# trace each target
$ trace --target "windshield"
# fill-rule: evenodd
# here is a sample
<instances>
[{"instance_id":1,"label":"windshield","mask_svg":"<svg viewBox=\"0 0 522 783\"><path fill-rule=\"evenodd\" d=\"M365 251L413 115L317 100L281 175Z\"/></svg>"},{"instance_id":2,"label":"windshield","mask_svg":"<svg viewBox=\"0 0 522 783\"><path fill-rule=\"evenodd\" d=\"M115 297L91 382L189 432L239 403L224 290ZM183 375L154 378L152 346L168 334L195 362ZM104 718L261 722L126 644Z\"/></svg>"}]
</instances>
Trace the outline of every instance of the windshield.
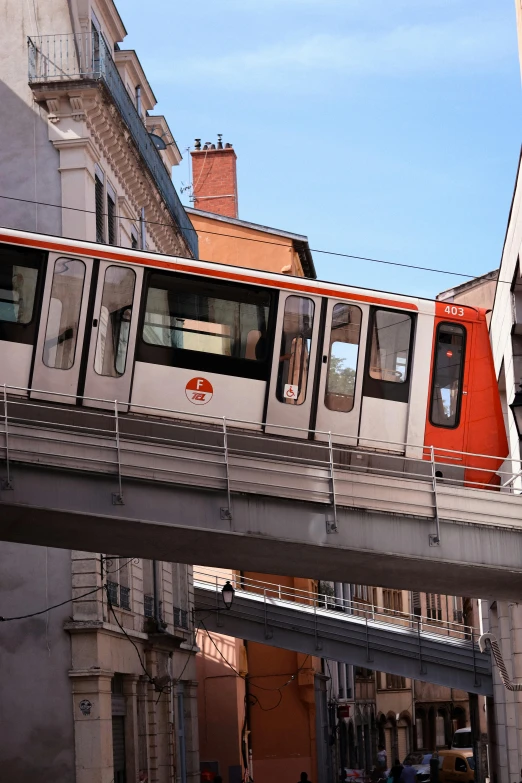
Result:
<instances>
[{"instance_id":1,"label":"windshield","mask_svg":"<svg viewBox=\"0 0 522 783\"><path fill-rule=\"evenodd\" d=\"M412 752L406 757L403 763L406 764L417 765L423 763L422 759L424 754L420 752Z\"/></svg>"},{"instance_id":2,"label":"windshield","mask_svg":"<svg viewBox=\"0 0 522 783\"><path fill-rule=\"evenodd\" d=\"M456 732L453 737L452 748L468 748L472 746L471 735L471 729L470 731Z\"/></svg>"}]
</instances>

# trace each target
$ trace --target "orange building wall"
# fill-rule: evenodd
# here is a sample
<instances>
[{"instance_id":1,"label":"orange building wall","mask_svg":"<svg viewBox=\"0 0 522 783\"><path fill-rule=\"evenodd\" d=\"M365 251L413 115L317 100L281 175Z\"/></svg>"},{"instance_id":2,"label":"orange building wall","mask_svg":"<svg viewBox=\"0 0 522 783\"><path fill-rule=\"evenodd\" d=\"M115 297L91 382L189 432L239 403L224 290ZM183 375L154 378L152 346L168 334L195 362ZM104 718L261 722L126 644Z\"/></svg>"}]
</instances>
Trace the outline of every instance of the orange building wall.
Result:
<instances>
[{"instance_id":1,"label":"orange building wall","mask_svg":"<svg viewBox=\"0 0 522 783\"><path fill-rule=\"evenodd\" d=\"M230 767L242 767L241 750L241 742L245 712L245 680L237 677L220 655L205 632L199 631L198 636L198 645L201 651L196 657L196 664L198 687L198 706L200 757L201 762L219 762L219 774L228 782ZM241 674L245 674L245 663L246 657L242 640L212 633L212 637L225 657Z\"/></svg>"},{"instance_id":2,"label":"orange building wall","mask_svg":"<svg viewBox=\"0 0 522 783\"><path fill-rule=\"evenodd\" d=\"M274 235L260 230L224 222L192 212L190 218L198 235L200 260L204 260L280 273L285 272L303 277L303 272L299 257L293 247L291 239Z\"/></svg>"},{"instance_id":3,"label":"orange building wall","mask_svg":"<svg viewBox=\"0 0 522 783\"><path fill-rule=\"evenodd\" d=\"M257 783L286 783L299 780L300 772L307 772L312 781L317 779L315 687L314 682L315 672L321 672L321 662L318 658L257 643L247 642L249 676L249 719L254 778ZM310 591L314 589L314 580L260 574L249 572L244 574L246 578L277 583L289 588ZM285 685L293 676L294 680Z\"/></svg>"}]
</instances>

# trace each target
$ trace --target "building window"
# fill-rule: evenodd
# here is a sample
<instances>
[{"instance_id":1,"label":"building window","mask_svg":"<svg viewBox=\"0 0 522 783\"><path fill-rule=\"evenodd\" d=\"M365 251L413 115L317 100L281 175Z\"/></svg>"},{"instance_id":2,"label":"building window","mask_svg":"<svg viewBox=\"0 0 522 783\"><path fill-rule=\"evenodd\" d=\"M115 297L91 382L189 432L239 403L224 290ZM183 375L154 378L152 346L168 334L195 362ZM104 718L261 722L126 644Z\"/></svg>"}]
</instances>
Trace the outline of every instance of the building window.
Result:
<instances>
[{"instance_id":1,"label":"building window","mask_svg":"<svg viewBox=\"0 0 522 783\"><path fill-rule=\"evenodd\" d=\"M412 611L415 616L421 616L422 611L421 608L421 598L419 592L412 592Z\"/></svg>"},{"instance_id":2,"label":"building window","mask_svg":"<svg viewBox=\"0 0 522 783\"><path fill-rule=\"evenodd\" d=\"M131 248L134 249L138 249L138 235L136 230L133 226L131 229Z\"/></svg>"},{"instance_id":3,"label":"building window","mask_svg":"<svg viewBox=\"0 0 522 783\"><path fill-rule=\"evenodd\" d=\"M43 362L47 367L65 370L69 369L73 366L78 333L85 273L86 269L84 263L76 259L60 258L55 263L44 346L43 351Z\"/></svg>"},{"instance_id":4,"label":"building window","mask_svg":"<svg viewBox=\"0 0 522 783\"><path fill-rule=\"evenodd\" d=\"M393 690L397 690L406 688L406 681L405 677L397 675L386 673L386 689Z\"/></svg>"},{"instance_id":5,"label":"building window","mask_svg":"<svg viewBox=\"0 0 522 783\"><path fill-rule=\"evenodd\" d=\"M377 605L376 594L376 589L365 585L357 585L353 584L352 587L352 593L353 601L357 603L363 603L373 605Z\"/></svg>"},{"instance_id":6,"label":"building window","mask_svg":"<svg viewBox=\"0 0 522 783\"><path fill-rule=\"evenodd\" d=\"M421 717L417 717L415 722L416 738L416 747L418 750L424 748L424 731L423 720Z\"/></svg>"},{"instance_id":7,"label":"building window","mask_svg":"<svg viewBox=\"0 0 522 783\"><path fill-rule=\"evenodd\" d=\"M460 414L465 345L465 330L462 326L448 323L440 323L437 329L436 346L435 351L430 419L433 425L448 428L458 427Z\"/></svg>"},{"instance_id":8,"label":"building window","mask_svg":"<svg viewBox=\"0 0 522 783\"><path fill-rule=\"evenodd\" d=\"M407 379L412 320L410 316L405 313L379 309L374 312L372 331L369 373L371 378L394 383L404 383Z\"/></svg>"},{"instance_id":9,"label":"building window","mask_svg":"<svg viewBox=\"0 0 522 783\"><path fill-rule=\"evenodd\" d=\"M108 597L109 601L112 606L119 606L119 587L118 583L107 579L107 589Z\"/></svg>"},{"instance_id":10,"label":"building window","mask_svg":"<svg viewBox=\"0 0 522 783\"><path fill-rule=\"evenodd\" d=\"M325 404L328 409L341 412L348 412L352 410L354 403L355 386L359 345L362 314L360 308L353 305L338 304L333 307L328 362L328 370L325 393Z\"/></svg>"},{"instance_id":11,"label":"building window","mask_svg":"<svg viewBox=\"0 0 522 783\"><path fill-rule=\"evenodd\" d=\"M402 591L399 590L383 589L383 606L386 611L386 613L396 615L402 613Z\"/></svg>"},{"instance_id":12,"label":"building window","mask_svg":"<svg viewBox=\"0 0 522 783\"><path fill-rule=\"evenodd\" d=\"M123 558L116 556L107 556L105 559L107 579L107 583L108 599L111 605L126 610L131 610L130 569L130 564L128 558Z\"/></svg>"},{"instance_id":13,"label":"building window","mask_svg":"<svg viewBox=\"0 0 522 783\"><path fill-rule=\"evenodd\" d=\"M437 714L436 719L436 747L441 747L445 746L446 742L445 735L445 723L444 716L440 714Z\"/></svg>"},{"instance_id":14,"label":"building window","mask_svg":"<svg viewBox=\"0 0 522 783\"><path fill-rule=\"evenodd\" d=\"M103 244L105 235L104 227L105 223L104 208L104 183L96 171L95 178L95 203L96 225L96 241Z\"/></svg>"},{"instance_id":15,"label":"building window","mask_svg":"<svg viewBox=\"0 0 522 783\"><path fill-rule=\"evenodd\" d=\"M354 676L358 679L373 680L374 674L373 670L362 667L357 666L355 667Z\"/></svg>"},{"instance_id":16,"label":"building window","mask_svg":"<svg viewBox=\"0 0 522 783\"><path fill-rule=\"evenodd\" d=\"M304 403L306 395L312 339L315 305L311 299L299 296L288 296L285 302L277 388L277 396L279 401L287 404L300 405Z\"/></svg>"},{"instance_id":17,"label":"building window","mask_svg":"<svg viewBox=\"0 0 522 783\"><path fill-rule=\"evenodd\" d=\"M429 619L442 621L441 597L437 594L432 594L426 593L426 603L427 605L426 614Z\"/></svg>"}]
</instances>

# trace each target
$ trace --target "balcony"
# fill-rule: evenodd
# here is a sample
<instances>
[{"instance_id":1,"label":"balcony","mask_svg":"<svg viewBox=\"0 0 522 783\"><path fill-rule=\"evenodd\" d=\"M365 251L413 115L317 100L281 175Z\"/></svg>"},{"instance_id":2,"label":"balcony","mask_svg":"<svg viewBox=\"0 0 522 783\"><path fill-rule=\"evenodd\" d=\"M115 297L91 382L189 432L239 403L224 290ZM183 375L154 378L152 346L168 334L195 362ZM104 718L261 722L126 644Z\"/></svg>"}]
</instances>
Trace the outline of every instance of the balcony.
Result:
<instances>
[{"instance_id":1,"label":"balcony","mask_svg":"<svg viewBox=\"0 0 522 783\"><path fill-rule=\"evenodd\" d=\"M87 81L102 83L108 92L129 132L143 162L150 174L185 242L194 258L198 258L198 242L196 233L181 203L178 195L158 151L154 145L119 74L111 52L104 39L96 32L81 34L63 34L28 37L29 85L75 83Z\"/></svg>"}]
</instances>

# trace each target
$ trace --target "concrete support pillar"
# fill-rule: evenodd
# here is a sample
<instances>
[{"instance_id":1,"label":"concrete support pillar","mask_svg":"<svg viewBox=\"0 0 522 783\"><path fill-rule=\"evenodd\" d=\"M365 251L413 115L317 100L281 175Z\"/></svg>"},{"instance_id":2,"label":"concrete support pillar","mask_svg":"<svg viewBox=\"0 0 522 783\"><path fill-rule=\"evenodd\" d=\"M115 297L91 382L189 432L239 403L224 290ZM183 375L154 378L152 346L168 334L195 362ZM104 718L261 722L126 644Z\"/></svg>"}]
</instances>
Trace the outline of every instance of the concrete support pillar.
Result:
<instances>
[{"instance_id":1,"label":"concrete support pillar","mask_svg":"<svg viewBox=\"0 0 522 783\"><path fill-rule=\"evenodd\" d=\"M522 692L515 692L507 690L500 680L497 668L493 666L493 685L494 689L493 706L490 698L487 703L490 740L490 776L499 783L511 783L515 780L519 780L522 766ZM492 632L498 639L509 677L516 682L522 682L522 612L519 606L503 601L496 601L489 609L488 615L484 619L484 630Z\"/></svg>"},{"instance_id":2,"label":"concrete support pillar","mask_svg":"<svg viewBox=\"0 0 522 783\"><path fill-rule=\"evenodd\" d=\"M73 671L70 675L72 682L76 769L76 783L112 783L114 776L112 737L112 715L111 686L112 672L103 672L99 671L94 674L90 671L83 672Z\"/></svg>"},{"instance_id":3,"label":"concrete support pillar","mask_svg":"<svg viewBox=\"0 0 522 783\"><path fill-rule=\"evenodd\" d=\"M99 157L92 142L87 137L78 139L62 139L58 141L53 141L54 146L60 151L60 162L62 205L62 233L64 237L94 241L96 237L94 167Z\"/></svg>"}]
</instances>

